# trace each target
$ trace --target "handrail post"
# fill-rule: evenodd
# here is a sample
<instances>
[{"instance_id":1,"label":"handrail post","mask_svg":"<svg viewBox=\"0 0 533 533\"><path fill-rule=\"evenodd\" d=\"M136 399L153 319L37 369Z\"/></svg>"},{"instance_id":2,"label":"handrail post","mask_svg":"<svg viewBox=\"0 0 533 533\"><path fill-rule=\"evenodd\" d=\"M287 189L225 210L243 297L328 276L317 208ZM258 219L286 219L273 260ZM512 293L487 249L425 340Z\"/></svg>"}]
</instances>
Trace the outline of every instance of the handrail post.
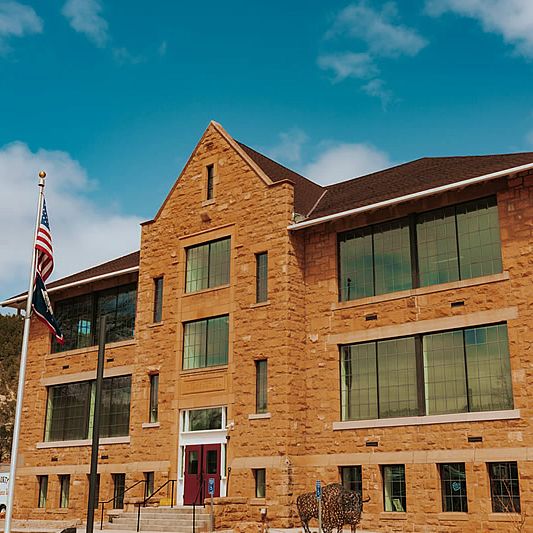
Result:
<instances>
[{"instance_id":1,"label":"handrail post","mask_svg":"<svg viewBox=\"0 0 533 533\"><path fill-rule=\"evenodd\" d=\"M103 528L104 512L104 506L105 504L102 500L101 505L101 515L100 530L104 529Z\"/></svg>"},{"instance_id":2,"label":"handrail post","mask_svg":"<svg viewBox=\"0 0 533 533\"><path fill-rule=\"evenodd\" d=\"M171 508L173 508L174 504L174 496L175 484L175 480L172 480L171 485Z\"/></svg>"},{"instance_id":3,"label":"handrail post","mask_svg":"<svg viewBox=\"0 0 533 533\"><path fill-rule=\"evenodd\" d=\"M136 531L139 532L140 530L140 522L141 506L142 505L138 504L138 510L137 523L137 527Z\"/></svg>"}]
</instances>

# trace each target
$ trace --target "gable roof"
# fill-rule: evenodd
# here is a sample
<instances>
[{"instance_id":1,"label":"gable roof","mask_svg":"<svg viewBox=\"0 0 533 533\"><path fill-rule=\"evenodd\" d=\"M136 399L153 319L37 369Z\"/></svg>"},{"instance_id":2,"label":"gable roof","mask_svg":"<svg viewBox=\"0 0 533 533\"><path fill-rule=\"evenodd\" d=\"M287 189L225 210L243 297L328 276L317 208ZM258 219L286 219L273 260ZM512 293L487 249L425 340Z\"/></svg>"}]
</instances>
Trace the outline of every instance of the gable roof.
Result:
<instances>
[{"instance_id":1,"label":"gable roof","mask_svg":"<svg viewBox=\"0 0 533 533\"><path fill-rule=\"evenodd\" d=\"M423 158L364 176L327 186L326 193L308 218L310 220L373 204L438 187L460 182L492 173L508 170L524 165L533 164L533 152L477 156L439 157L429 157Z\"/></svg>"},{"instance_id":2,"label":"gable roof","mask_svg":"<svg viewBox=\"0 0 533 533\"><path fill-rule=\"evenodd\" d=\"M236 141L239 145L248 155L263 171L274 183L284 180L288 180L292 182L294 186L294 211L300 215L307 216L320 198L325 193L325 188L303 176L273 160L241 142Z\"/></svg>"}]
</instances>

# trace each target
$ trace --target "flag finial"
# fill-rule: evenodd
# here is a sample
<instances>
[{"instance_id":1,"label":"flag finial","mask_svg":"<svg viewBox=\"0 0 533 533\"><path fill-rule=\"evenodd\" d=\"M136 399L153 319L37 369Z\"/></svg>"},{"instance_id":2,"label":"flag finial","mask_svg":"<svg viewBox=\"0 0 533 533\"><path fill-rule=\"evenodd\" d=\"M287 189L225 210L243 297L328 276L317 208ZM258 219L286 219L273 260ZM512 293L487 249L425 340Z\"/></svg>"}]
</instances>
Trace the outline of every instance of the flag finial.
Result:
<instances>
[{"instance_id":1,"label":"flag finial","mask_svg":"<svg viewBox=\"0 0 533 533\"><path fill-rule=\"evenodd\" d=\"M43 170L41 170L38 175L39 175L40 178L45 178L46 176L46 172Z\"/></svg>"}]
</instances>

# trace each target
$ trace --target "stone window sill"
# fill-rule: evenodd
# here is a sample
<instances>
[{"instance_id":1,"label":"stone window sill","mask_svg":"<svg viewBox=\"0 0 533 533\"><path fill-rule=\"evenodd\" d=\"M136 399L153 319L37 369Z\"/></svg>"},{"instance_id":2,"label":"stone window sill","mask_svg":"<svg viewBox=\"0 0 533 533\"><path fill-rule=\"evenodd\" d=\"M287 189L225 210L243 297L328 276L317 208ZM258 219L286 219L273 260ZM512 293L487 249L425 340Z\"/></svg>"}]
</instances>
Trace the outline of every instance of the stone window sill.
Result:
<instances>
[{"instance_id":1,"label":"stone window sill","mask_svg":"<svg viewBox=\"0 0 533 533\"><path fill-rule=\"evenodd\" d=\"M143 423L142 426L143 429L155 428L159 428L160 427L160 423L158 422L154 422L152 423Z\"/></svg>"},{"instance_id":2,"label":"stone window sill","mask_svg":"<svg viewBox=\"0 0 533 533\"><path fill-rule=\"evenodd\" d=\"M353 307L357 307L415 296L421 296L444 291L453 290L509 280L510 276L508 270L503 272L491 275L439 284L400 291L342 302L337 302L332 305L332 310L340 310Z\"/></svg>"},{"instance_id":3,"label":"stone window sill","mask_svg":"<svg viewBox=\"0 0 533 533\"><path fill-rule=\"evenodd\" d=\"M91 446L93 440L89 439L81 439L83 440L60 441L44 442L40 442L36 444L36 449L61 448L70 447L74 447ZM100 438L99 442L101 446L102 445L123 444L130 444L130 436L125 436L123 437L114 437Z\"/></svg>"},{"instance_id":4,"label":"stone window sill","mask_svg":"<svg viewBox=\"0 0 533 533\"><path fill-rule=\"evenodd\" d=\"M443 415L434 415L382 419L333 422L333 430L342 430L402 426L410 426L449 423L455 423L481 421L487 421L516 419L520 419L520 409L513 410L491 411L482 412L462 413Z\"/></svg>"},{"instance_id":5,"label":"stone window sill","mask_svg":"<svg viewBox=\"0 0 533 533\"><path fill-rule=\"evenodd\" d=\"M215 291L222 290L230 288L231 284L226 284L214 287L210 287L191 292L183 292L182 296L183 298L190 297L203 294L208 293Z\"/></svg>"},{"instance_id":6,"label":"stone window sill","mask_svg":"<svg viewBox=\"0 0 533 533\"><path fill-rule=\"evenodd\" d=\"M88 347L47 354L44 359L50 359L83 354L96 353L98 352L98 345ZM128 340L119 341L111 343L106 343L105 347L106 350L129 346L137 344L135 339L126 339Z\"/></svg>"},{"instance_id":7,"label":"stone window sill","mask_svg":"<svg viewBox=\"0 0 533 533\"><path fill-rule=\"evenodd\" d=\"M210 199L202 201L201 206L203 207L215 204L216 200L217 199L214 198Z\"/></svg>"},{"instance_id":8,"label":"stone window sill","mask_svg":"<svg viewBox=\"0 0 533 533\"><path fill-rule=\"evenodd\" d=\"M261 302L257 302L250 305L250 308L258 308L268 306L271 304L270 300L266 300L268 301Z\"/></svg>"},{"instance_id":9,"label":"stone window sill","mask_svg":"<svg viewBox=\"0 0 533 533\"><path fill-rule=\"evenodd\" d=\"M489 517L488 517L490 521L501 522L520 522L522 519L522 515L519 513L489 513Z\"/></svg>"},{"instance_id":10,"label":"stone window sill","mask_svg":"<svg viewBox=\"0 0 533 533\"><path fill-rule=\"evenodd\" d=\"M271 417L271 413L269 412L265 413L259 413L249 414L248 417L249 420L253 420L270 419Z\"/></svg>"},{"instance_id":11,"label":"stone window sill","mask_svg":"<svg viewBox=\"0 0 533 533\"><path fill-rule=\"evenodd\" d=\"M159 321L161 322L157 322L149 324L148 325L149 328L156 328L164 325L164 321Z\"/></svg>"},{"instance_id":12,"label":"stone window sill","mask_svg":"<svg viewBox=\"0 0 533 533\"><path fill-rule=\"evenodd\" d=\"M469 518L468 513L460 512L442 512L437 515L439 520L454 521L467 521Z\"/></svg>"},{"instance_id":13,"label":"stone window sill","mask_svg":"<svg viewBox=\"0 0 533 533\"><path fill-rule=\"evenodd\" d=\"M407 518L407 513L405 512L387 512L385 511L380 513L379 518L381 519L406 520Z\"/></svg>"}]
</instances>

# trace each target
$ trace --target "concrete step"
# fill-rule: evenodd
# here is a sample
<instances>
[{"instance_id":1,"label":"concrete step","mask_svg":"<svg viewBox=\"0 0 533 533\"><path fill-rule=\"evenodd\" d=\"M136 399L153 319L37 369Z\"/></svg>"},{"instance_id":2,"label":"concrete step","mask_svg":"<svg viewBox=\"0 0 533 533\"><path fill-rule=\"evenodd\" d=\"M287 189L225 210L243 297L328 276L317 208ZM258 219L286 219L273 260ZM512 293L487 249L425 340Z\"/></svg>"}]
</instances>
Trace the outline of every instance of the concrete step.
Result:
<instances>
[{"instance_id":1,"label":"concrete step","mask_svg":"<svg viewBox=\"0 0 533 533\"><path fill-rule=\"evenodd\" d=\"M161 519L155 519L141 520L140 523L148 529L159 527L166 527L171 528L176 525L185 525L192 524L193 520L192 517L186 517L171 520ZM134 520L117 520L119 521L114 521L108 525L113 528L119 527L122 529L127 526L136 527L138 521ZM196 517L196 523L205 522L209 522L209 517Z\"/></svg>"}]
</instances>

